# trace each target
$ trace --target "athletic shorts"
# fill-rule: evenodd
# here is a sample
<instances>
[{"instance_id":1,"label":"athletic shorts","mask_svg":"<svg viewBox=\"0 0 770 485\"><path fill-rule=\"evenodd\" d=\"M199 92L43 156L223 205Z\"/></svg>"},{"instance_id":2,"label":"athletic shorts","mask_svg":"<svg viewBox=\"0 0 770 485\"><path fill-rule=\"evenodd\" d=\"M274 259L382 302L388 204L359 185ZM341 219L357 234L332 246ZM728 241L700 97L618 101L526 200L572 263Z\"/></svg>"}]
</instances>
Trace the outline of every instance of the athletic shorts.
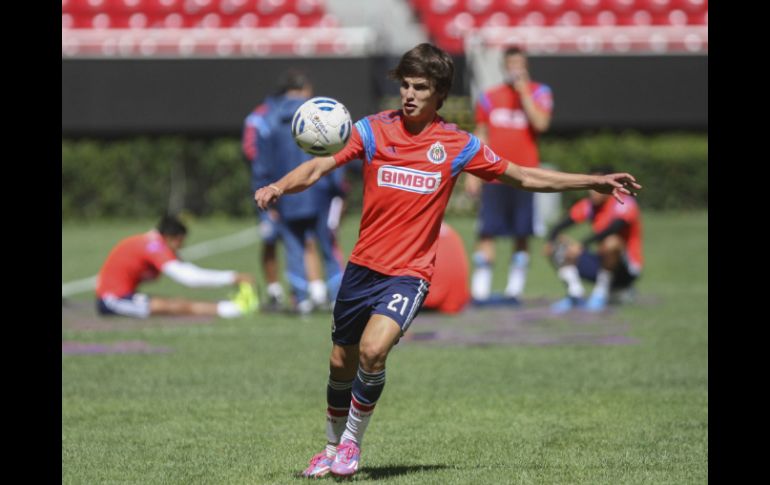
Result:
<instances>
[{"instance_id":1,"label":"athletic shorts","mask_svg":"<svg viewBox=\"0 0 770 485\"><path fill-rule=\"evenodd\" d=\"M478 220L478 235L482 237L507 236L524 237L534 235L534 193L517 189L503 184L486 183L482 187L481 203Z\"/></svg>"},{"instance_id":2,"label":"athletic shorts","mask_svg":"<svg viewBox=\"0 0 770 485\"><path fill-rule=\"evenodd\" d=\"M625 253L624 253L620 263L613 273L611 285L611 290L618 290L630 287L639 276L639 272L633 270ZM598 272L601 267L601 262L599 254L587 251L583 251L577 261L577 266L578 272L581 278L595 283Z\"/></svg>"},{"instance_id":3,"label":"athletic shorts","mask_svg":"<svg viewBox=\"0 0 770 485\"><path fill-rule=\"evenodd\" d=\"M349 262L346 267L333 311L333 320L332 341L338 345L350 345L358 343L368 322L372 315L379 314L392 318L400 326L402 335L406 332L412 321L419 311L428 292L429 284L426 280L412 276L392 276L383 274L362 266Z\"/></svg>"},{"instance_id":4,"label":"athletic shorts","mask_svg":"<svg viewBox=\"0 0 770 485\"><path fill-rule=\"evenodd\" d=\"M106 295L101 298L97 298L96 302L97 312L101 315L105 316L110 315L117 315L138 318L147 318L150 313L150 300L147 295L139 293L135 293L122 297L116 297L112 295Z\"/></svg>"}]
</instances>

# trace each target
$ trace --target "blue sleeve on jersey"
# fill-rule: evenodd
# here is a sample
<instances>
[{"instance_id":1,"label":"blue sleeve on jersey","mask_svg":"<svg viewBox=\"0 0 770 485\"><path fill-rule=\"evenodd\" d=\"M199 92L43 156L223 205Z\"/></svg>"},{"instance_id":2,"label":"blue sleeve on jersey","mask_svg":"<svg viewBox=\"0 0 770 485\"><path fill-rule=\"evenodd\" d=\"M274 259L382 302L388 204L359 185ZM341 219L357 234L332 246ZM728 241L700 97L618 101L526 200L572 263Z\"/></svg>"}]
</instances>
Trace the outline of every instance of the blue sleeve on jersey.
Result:
<instances>
[{"instance_id":1,"label":"blue sleeve on jersey","mask_svg":"<svg viewBox=\"0 0 770 485\"><path fill-rule=\"evenodd\" d=\"M479 105L481 106L485 113L489 114L490 113L492 108L492 104L490 99L487 93L483 93L483 94L479 96L478 101Z\"/></svg>"},{"instance_id":2,"label":"blue sleeve on jersey","mask_svg":"<svg viewBox=\"0 0 770 485\"><path fill-rule=\"evenodd\" d=\"M376 141L368 118L364 118L355 123L355 125L358 130L361 137L364 148L367 161L370 163L376 151Z\"/></svg>"},{"instance_id":3,"label":"blue sleeve on jersey","mask_svg":"<svg viewBox=\"0 0 770 485\"><path fill-rule=\"evenodd\" d=\"M478 152L481 146L478 138L472 134L469 134L470 138L468 142L463 149L452 162L452 170L451 174L453 178L458 175Z\"/></svg>"}]
</instances>

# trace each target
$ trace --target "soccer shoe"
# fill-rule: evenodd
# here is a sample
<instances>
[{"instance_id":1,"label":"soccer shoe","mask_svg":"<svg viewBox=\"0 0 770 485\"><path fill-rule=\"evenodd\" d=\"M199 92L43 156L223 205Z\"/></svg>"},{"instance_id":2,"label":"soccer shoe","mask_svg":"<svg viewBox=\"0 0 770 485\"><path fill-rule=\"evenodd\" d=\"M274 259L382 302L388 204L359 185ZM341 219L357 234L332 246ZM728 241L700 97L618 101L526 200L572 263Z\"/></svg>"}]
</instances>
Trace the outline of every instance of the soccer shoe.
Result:
<instances>
[{"instance_id":1,"label":"soccer shoe","mask_svg":"<svg viewBox=\"0 0 770 485\"><path fill-rule=\"evenodd\" d=\"M585 311L598 313L604 311L607 305L607 299L604 297L596 296L592 295L586 302L583 307Z\"/></svg>"},{"instance_id":2,"label":"soccer shoe","mask_svg":"<svg viewBox=\"0 0 770 485\"><path fill-rule=\"evenodd\" d=\"M308 468L303 471L302 476L308 478L320 478L328 474L334 461L334 458L328 457L325 451L322 451L311 458Z\"/></svg>"},{"instance_id":3,"label":"soccer shoe","mask_svg":"<svg viewBox=\"0 0 770 485\"><path fill-rule=\"evenodd\" d=\"M346 440L341 443L337 448L337 454L333 463L331 466L331 473L336 476L346 477L351 476L357 472L359 466L360 456L360 450L356 443L352 441Z\"/></svg>"},{"instance_id":4,"label":"soccer shoe","mask_svg":"<svg viewBox=\"0 0 770 485\"><path fill-rule=\"evenodd\" d=\"M259 309L259 299L254 289L250 283L244 282L239 283L239 290L232 300L241 311L244 314L255 312Z\"/></svg>"},{"instance_id":5,"label":"soccer shoe","mask_svg":"<svg viewBox=\"0 0 770 485\"><path fill-rule=\"evenodd\" d=\"M573 309L581 307L585 304L583 298L567 296L551 305L550 309L552 313L560 314L568 312Z\"/></svg>"}]
</instances>

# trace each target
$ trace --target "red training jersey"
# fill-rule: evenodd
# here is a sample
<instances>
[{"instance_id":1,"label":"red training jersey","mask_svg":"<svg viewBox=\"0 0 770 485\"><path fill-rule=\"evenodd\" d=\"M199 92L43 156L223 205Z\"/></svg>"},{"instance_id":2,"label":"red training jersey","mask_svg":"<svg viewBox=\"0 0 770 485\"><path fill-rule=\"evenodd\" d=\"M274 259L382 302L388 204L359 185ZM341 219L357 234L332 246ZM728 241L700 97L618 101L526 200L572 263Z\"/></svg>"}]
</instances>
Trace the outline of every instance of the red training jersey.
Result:
<instances>
[{"instance_id":1,"label":"red training jersey","mask_svg":"<svg viewBox=\"0 0 770 485\"><path fill-rule=\"evenodd\" d=\"M163 238L155 229L146 233L128 237L120 241L110 252L98 275L96 293L99 298L109 295L121 297L134 293L141 282L158 278L160 274L162 265L177 258L174 252L168 247Z\"/></svg>"},{"instance_id":2,"label":"red training jersey","mask_svg":"<svg viewBox=\"0 0 770 485\"><path fill-rule=\"evenodd\" d=\"M488 143L500 156L520 165L528 167L537 167L539 163L539 155L537 145L537 133L530 124L521 102L520 96L514 88L507 84L502 84L487 91L480 96L476 104L476 122L487 124ZM541 110L551 113L553 106L552 92L547 85L531 82L529 86L534 102Z\"/></svg>"},{"instance_id":3,"label":"red training jersey","mask_svg":"<svg viewBox=\"0 0 770 485\"><path fill-rule=\"evenodd\" d=\"M638 270L642 269L643 264L642 241L642 228L640 211L637 202L632 196L622 195L623 205L613 197L608 197L604 204L595 210L590 198L581 199L572 206L569 214L571 219L578 223L590 220L594 233L598 233L606 229L614 219L623 219L628 225L618 234L625 242L630 264Z\"/></svg>"},{"instance_id":4,"label":"red training jersey","mask_svg":"<svg viewBox=\"0 0 770 485\"><path fill-rule=\"evenodd\" d=\"M435 266L435 270L428 295L423 306L430 309L435 309L444 313L456 313L462 310L471 298L468 279L469 273L469 265L463 241L456 231L446 223L441 223Z\"/></svg>"},{"instance_id":5,"label":"red training jersey","mask_svg":"<svg viewBox=\"0 0 770 485\"><path fill-rule=\"evenodd\" d=\"M383 274L416 276L428 281L432 278L440 225L453 188L460 173L466 171L486 180L491 180L502 174L507 166L507 160L501 158L474 136L437 116L420 134L412 135L404 128L403 113L399 110L391 110L369 116L358 121L346 147L333 156L338 166L355 159L363 159L363 208L358 240L349 260Z\"/></svg>"}]
</instances>

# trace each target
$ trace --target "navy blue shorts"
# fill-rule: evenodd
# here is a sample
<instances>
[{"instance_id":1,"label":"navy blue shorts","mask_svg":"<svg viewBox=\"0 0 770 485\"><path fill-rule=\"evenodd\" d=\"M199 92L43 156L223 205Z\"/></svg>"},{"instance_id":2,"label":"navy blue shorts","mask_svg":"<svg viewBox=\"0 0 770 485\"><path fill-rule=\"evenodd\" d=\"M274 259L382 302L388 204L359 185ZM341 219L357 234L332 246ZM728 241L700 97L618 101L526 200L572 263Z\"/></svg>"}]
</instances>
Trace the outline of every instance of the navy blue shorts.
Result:
<instances>
[{"instance_id":1,"label":"navy blue shorts","mask_svg":"<svg viewBox=\"0 0 770 485\"><path fill-rule=\"evenodd\" d=\"M338 345L350 345L358 343L369 320L373 314L380 314L392 318L401 328L402 335L406 332L412 321L419 311L428 292L429 283L421 278L410 276L392 276L383 274L349 261L345 270L333 312L333 320L332 341Z\"/></svg>"},{"instance_id":2,"label":"navy blue shorts","mask_svg":"<svg viewBox=\"0 0 770 485\"><path fill-rule=\"evenodd\" d=\"M598 254L587 251L583 251L577 261L577 266L578 272L581 278L589 281L595 282L599 270L601 266L601 261ZM638 276L631 269L628 260L624 254L620 263L613 273L611 285L612 290L624 289L630 287Z\"/></svg>"},{"instance_id":3,"label":"navy blue shorts","mask_svg":"<svg viewBox=\"0 0 770 485\"><path fill-rule=\"evenodd\" d=\"M534 193L522 190L502 184L485 183L482 188L481 203L478 221L478 235L482 237L507 236L526 237L534 234Z\"/></svg>"},{"instance_id":4,"label":"navy blue shorts","mask_svg":"<svg viewBox=\"0 0 770 485\"><path fill-rule=\"evenodd\" d=\"M136 293L118 297L111 295L106 295L102 298L96 298L96 309L99 314L104 316L113 315L118 315L139 318L147 318L150 314L150 298L145 294Z\"/></svg>"}]
</instances>

